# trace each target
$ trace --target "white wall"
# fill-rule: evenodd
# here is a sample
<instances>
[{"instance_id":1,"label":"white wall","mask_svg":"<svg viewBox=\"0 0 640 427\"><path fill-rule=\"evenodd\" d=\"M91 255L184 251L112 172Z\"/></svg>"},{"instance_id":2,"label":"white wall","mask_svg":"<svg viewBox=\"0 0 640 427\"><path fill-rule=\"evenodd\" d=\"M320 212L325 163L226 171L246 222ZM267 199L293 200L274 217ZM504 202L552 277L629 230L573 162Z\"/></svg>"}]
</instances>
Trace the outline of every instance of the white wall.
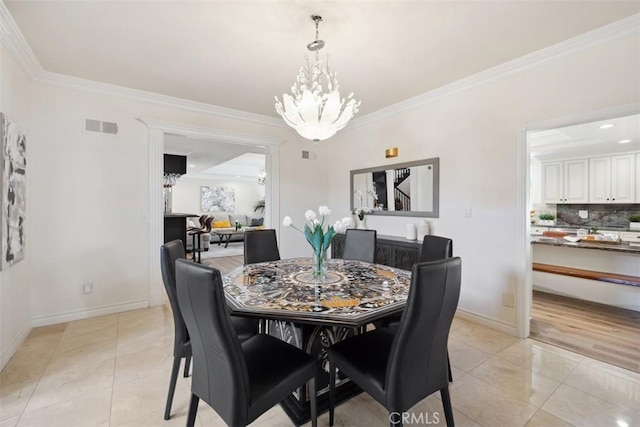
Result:
<instances>
[{"instance_id":1,"label":"white wall","mask_svg":"<svg viewBox=\"0 0 640 427\"><path fill-rule=\"evenodd\" d=\"M432 220L433 233L453 238L455 255L463 258L463 279L460 309L505 326L515 332L516 318L515 309L502 306L502 293L516 293L526 274L520 257L523 250L517 242L525 231L518 225L518 217L528 221L528 212L518 211L517 200L526 190L519 187L518 154L518 134L525 124L640 101L640 39L637 32L591 46L468 89L442 96L416 107L371 123L346 129L327 142L331 171L329 175L330 203L335 207L336 217L346 214L349 208L349 170L434 157L440 157L440 217ZM368 226L383 234L403 236L406 223L417 218L370 216L367 220ZM399 157L389 160L384 158L384 149L399 146ZM464 218L465 208L472 208L472 218Z\"/></svg>"},{"instance_id":2,"label":"white wall","mask_svg":"<svg viewBox=\"0 0 640 427\"><path fill-rule=\"evenodd\" d=\"M25 249L25 259L0 273L0 370L5 366L31 329L31 308L29 270L33 260L32 242L27 242ZM0 45L0 111L7 115L9 119L16 123L26 132L27 140L27 213L25 227L26 238L33 236L34 212L32 188L34 173L31 163L32 135L30 131L30 111L29 94L31 85L28 78L22 71L2 45Z\"/></svg>"},{"instance_id":3,"label":"white wall","mask_svg":"<svg viewBox=\"0 0 640 427\"><path fill-rule=\"evenodd\" d=\"M257 180L249 181L210 179L195 178L184 175L172 189L173 212L214 215L215 221L227 219L228 215L241 214L245 214L251 217L258 217L263 215L254 212L254 208L256 203L265 197L265 186L258 183ZM235 189L235 211L231 212L201 212L200 186L212 186L230 188Z\"/></svg>"},{"instance_id":4,"label":"white wall","mask_svg":"<svg viewBox=\"0 0 640 427\"><path fill-rule=\"evenodd\" d=\"M142 117L282 138L280 167L281 185L280 212L300 213L326 200L326 162L321 158L304 162L300 157L301 146L309 149L309 143L300 143L291 129L218 118L211 115L158 106L121 97L37 83L33 92L33 125L31 143L33 182L30 189L33 202L30 207L32 227L28 243L33 249L32 278L32 314L36 325L46 324L147 305L149 288L147 244L149 233L160 233L162 230L148 230L143 218L147 216L148 199L147 127L135 119ZM98 135L81 132L82 117L118 122L118 136ZM303 237L282 233L280 240L282 256L295 256L307 247ZM84 282L95 283L93 294L83 295L81 289ZM300 177L303 171L309 175Z\"/></svg>"}]
</instances>

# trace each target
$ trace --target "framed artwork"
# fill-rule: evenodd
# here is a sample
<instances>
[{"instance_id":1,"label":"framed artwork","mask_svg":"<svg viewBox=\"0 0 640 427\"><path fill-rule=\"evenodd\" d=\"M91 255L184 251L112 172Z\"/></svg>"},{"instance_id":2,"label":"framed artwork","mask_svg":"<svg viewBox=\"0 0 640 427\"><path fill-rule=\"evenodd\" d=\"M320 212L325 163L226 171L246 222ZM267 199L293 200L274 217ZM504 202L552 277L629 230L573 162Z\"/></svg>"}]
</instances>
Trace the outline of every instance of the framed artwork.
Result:
<instances>
[{"instance_id":1,"label":"framed artwork","mask_svg":"<svg viewBox=\"0 0 640 427\"><path fill-rule=\"evenodd\" d=\"M222 211L231 212L235 211L235 189L228 187L213 187L201 186L201 212L215 212Z\"/></svg>"},{"instance_id":2,"label":"framed artwork","mask_svg":"<svg viewBox=\"0 0 640 427\"><path fill-rule=\"evenodd\" d=\"M0 197L0 206L2 210L0 221L1 258L0 265L1 271L24 259L26 204L26 137L18 128L16 124L7 119L6 114L0 113L0 139L1 143L0 164L0 174L2 178Z\"/></svg>"}]
</instances>

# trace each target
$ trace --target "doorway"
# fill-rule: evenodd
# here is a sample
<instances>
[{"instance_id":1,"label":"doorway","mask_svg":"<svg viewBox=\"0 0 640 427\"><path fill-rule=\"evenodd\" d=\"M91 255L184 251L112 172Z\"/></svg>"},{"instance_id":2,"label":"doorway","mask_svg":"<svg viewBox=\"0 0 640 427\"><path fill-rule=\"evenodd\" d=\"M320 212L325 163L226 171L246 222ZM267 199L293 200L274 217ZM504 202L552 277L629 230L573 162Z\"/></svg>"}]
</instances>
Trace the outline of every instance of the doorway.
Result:
<instances>
[{"instance_id":1,"label":"doorway","mask_svg":"<svg viewBox=\"0 0 640 427\"><path fill-rule=\"evenodd\" d=\"M640 124L639 105L633 104L574 117L528 125L525 134L526 217L525 237L527 268L524 302L519 308L519 327L523 335L628 369L639 371L640 350L635 343L640 335L640 307L631 301L640 301L640 288L607 281L606 275L626 275L640 278L640 265L635 257L613 250L615 245L599 250L575 241L585 234L597 233L597 239L611 238L614 245L622 230L628 231L630 214L640 209L640 197L634 188L629 189L632 199L622 201L600 201L596 198L602 190L603 182L598 174L600 165L613 159L622 160L633 166L640 161Z\"/></svg>"},{"instance_id":2,"label":"doorway","mask_svg":"<svg viewBox=\"0 0 640 427\"><path fill-rule=\"evenodd\" d=\"M166 135L177 135L197 139L202 139L216 143L222 143L264 147L265 153L265 173L267 177L265 184L265 200L271 203L266 204L264 215L264 225L280 231L273 219L279 218L279 167L281 139L257 134L249 134L213 128L168 122L145 118L137 119L148 127L149 197L148 217L149 233L148 245L149 261L149 305L154 306L163 304L163 288L160 265L160 247L163 243L163 190L162 192L164 143Z\"/></svg>"}]
</instances>

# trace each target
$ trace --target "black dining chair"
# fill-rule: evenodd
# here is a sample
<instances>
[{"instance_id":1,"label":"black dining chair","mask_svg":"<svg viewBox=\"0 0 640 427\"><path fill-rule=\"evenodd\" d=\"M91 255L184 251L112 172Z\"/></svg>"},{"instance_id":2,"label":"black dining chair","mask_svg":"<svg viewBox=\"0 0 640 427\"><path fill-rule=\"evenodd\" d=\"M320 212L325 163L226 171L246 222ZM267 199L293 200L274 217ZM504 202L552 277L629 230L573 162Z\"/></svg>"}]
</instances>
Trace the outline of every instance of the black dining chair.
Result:
<instances>
[{"instance_id":1,"label":"black dining chair","mask_svg":"<svg viewBox=\"0 0 640 427\"><path fill-rule=\"evenodd\" d=\"M412 269L411 284L406 305L396 334L388 329L374 330L350 338L332 345L328 350L330 381L330 426L333 425L334 413L336 368L389 410L390 427L402 427L401 413L436 391L440 391L447 425L454 426L453 414L448 387L447 368L447 343L451 325L459 299L461 282L461 259L456 257L438 261L415 264Z\"/></svg>"},{"instance_id":2,"label":"black dining chair","mask_svg":"<svg viewBox=\"0 0 640 427\"><path fill-rule=\"evenodd\" d=\"M188 376L192 354L191 342L178 302L176 290L176 279L175 264L177 259L186 259L185 249L182 240L176 240L165 243L161 248L161 268L164 285L172 310L174 322L174 358L164 417L165 421L169 419L181 360L185 358L184 378ZM240 340L243 341L258 333L257 321L253 319L237 317L232 319L232 324L238 334Z\"/></svg>"},{"instance_id":3,"label":"black dining chair","mask_svg":"<svg viewBox=\"0 0 640 427\"><path fill-rule=\"evenodd\" d=\"M425 235L423 240L422 247L418 262L423 262L439 260L453 257L453 243L452 239L433 235Z\"/></svg>"},{"instance_id":4,"label":"black dining chair","mask_svg":"<svg viewBox=\"0 0 640 427\"><path fill-rule=\"evenodd\" d=\"M249 264L281 260L278 247L275 229L264 229L262 230L245 231L244 254L244 263L245 265Z\"/></svg>"},{"instance_id":5,"label":"black dining chair","mask_svg":"<svg viewBox=\"0 0 640 427\"><path fill-rule=\"evenodd\" d=\"M191 338L193 357L192 393L186 426L194 426L198 405L200 398L211 406L229 426L246 426L276 404L283 400L295 390L309 382L312 427L317 427L317 412L315 378L318 363L316 359L303 351L272 336L264 334L256 335L241 343L233 327L223 288L219 270L178 259L176 266L178 300Z\"/></svg>"},{"instance_id":6,"label":"black dining chair","mask_svg":"<svg viewBox=\"0 0 640 427\"><path fill-rule=\"evenodd\" d=\"M342 259L349 260L356 260L373 263L375 262L377 243L377 234L376 230L346 229L345 240Z\"/></svg>"},{"instance_id":7,"label":"black dining chair","mask_svg":"<svg viewBox=\"0 0 640 427\"><path fill-rule=\"evenodd\" d=\"M453 257L452 252L453 243L452 239L433 235L425 235L419 257L417 262L426 262L440 260ZM401 315L396 315L374 323L377 328L390 328L393 330L397 330L400 320ZM448 366L448 373L449 381L452 382L453 380L452 374L450 366ZM449 361L449 356L447 356L447 360Z\"/></svg>"}]
</instances>

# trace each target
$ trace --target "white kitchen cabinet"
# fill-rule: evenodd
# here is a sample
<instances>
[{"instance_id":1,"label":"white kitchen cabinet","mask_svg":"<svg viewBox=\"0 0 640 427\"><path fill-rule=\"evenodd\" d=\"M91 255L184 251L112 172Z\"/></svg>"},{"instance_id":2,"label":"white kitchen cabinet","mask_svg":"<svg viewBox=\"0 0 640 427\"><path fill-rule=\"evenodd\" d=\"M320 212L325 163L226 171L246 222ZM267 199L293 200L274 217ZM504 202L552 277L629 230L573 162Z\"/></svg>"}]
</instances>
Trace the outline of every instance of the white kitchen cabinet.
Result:
<instances>
[{"instance_id":1,"label":"white kitchen cabinet","mask_svg":"<svg viewBox=\"0 0 640 427\"><path fill-rule=\"evenodd\" d=\"M545 162L541 163L542 169L542 199L543 203L551 204L574 203L588 203L589 198L588 187L589 177L588 173L589 163L587 159L579 159L565 161Z\"/></svg>"},{"instance_id":2,"label":"white kitchen cabinet","mask_svg":"<svg viewBox=\"0 0 640 427\"><path fill-rule=\"evenodd\" d=\"M635 171L636 155L631 154L617 156L593 158L589 159L589 203L634 203L636 199L636 180Z\"/></svg>"}]
</instances>

